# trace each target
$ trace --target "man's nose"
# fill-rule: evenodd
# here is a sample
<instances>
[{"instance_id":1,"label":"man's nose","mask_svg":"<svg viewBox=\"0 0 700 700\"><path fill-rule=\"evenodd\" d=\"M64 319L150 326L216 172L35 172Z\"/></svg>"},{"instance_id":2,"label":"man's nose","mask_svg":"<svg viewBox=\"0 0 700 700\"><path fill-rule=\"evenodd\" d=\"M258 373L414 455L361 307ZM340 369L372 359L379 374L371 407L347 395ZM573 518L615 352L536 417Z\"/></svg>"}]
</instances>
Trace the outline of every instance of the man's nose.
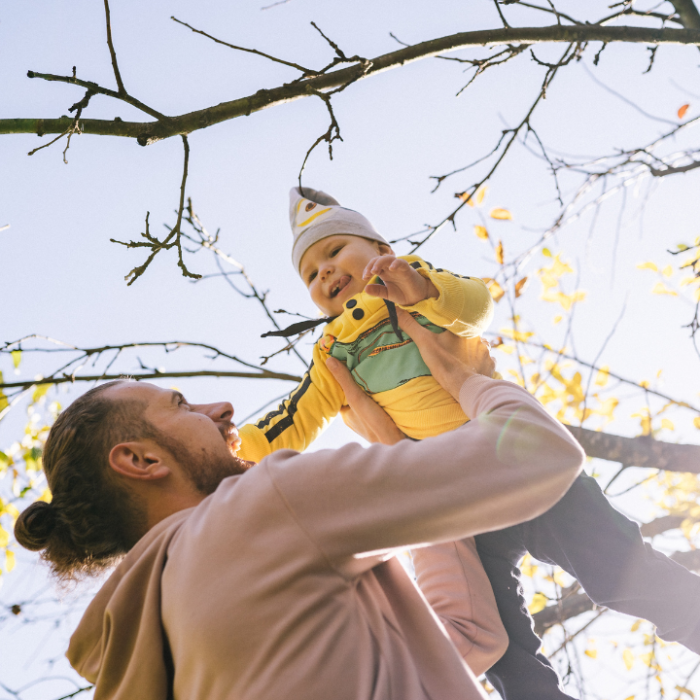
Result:
<instances>
[{"instance_id":1,"label":"man's nose","mask_svg":"<svg viewBox=\"0 0 700 700\"><path fill-rule=\"evenodd\" d=\"M207 416L216 422L231 420L234 414L234 408L230 402L216 402L218 403L201 404L192 406L193 410Z\"/></svg>"}]
</instances>

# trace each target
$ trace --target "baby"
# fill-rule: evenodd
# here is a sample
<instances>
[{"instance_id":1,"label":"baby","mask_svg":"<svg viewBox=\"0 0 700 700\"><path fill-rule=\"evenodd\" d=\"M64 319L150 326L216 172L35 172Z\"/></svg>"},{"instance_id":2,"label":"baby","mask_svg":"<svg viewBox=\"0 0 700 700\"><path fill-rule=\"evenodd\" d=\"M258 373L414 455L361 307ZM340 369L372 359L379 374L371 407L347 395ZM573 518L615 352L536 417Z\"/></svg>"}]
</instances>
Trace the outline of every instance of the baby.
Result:
<instances>
[{"instance_id":1,"label":"baby","mask_svg":"<svg viewBox=\"0 0 700 700\"><path fill-rule=\"evenodd\" d=\"M420 324L437 333L447 330L466 338L481 335L493 316L493 302L481 279L461 276L433 266L417 256L395 257L389 244L360 213L344 208L329 195L308 188L291 190L290 219L294 238L292 258L314 302L327 316L323 337L313 347L313 362L301 383L280 406L256 424L242 427L240 457L256 462L277 449L305 450L346 403L344 395L325 363L332 356L346 364L356 382L379 404L410 439L424 439L456 428L469 420L459 406L431 375L414 343L398 329L394 303L409 311ZM496 603L510 640L506 652L486 676L504 698L567 699L548 660L538 651L542 643L533 631L519 582L517 563L527 550L540 560L560 566L579 580L595 603L655 622L658 635L700 652L700 579L642 542L638 525L614 510L594 480L584 474L554 508L530 522L476 537L477 554L472 540L414 551L417 580L467 662L477 674L503 652L503 631L493 611ZM482 561L494 592L483 583Z\"/></svg>"}]
</instances>

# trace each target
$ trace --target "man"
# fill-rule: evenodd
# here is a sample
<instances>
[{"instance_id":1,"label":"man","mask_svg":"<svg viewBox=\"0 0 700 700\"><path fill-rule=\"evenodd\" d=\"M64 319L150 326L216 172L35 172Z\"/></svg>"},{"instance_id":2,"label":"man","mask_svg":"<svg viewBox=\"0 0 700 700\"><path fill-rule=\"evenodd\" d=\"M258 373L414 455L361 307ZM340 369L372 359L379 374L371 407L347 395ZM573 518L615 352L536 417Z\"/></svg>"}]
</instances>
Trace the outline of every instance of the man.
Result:
<instances>
[{"instance_id":1,"label":"man","mask_svg":"<svg viewBox=\"0 0 700 700\"><path fill-rule=\"evenodd\" d=\"M568 432L518 386L489 379L494 365L481 341L465 343L448 333L435 336L404 314L400 324L417 344L433 375L474 419L457 431L416 443L406 440L364 449L357 445L305 454L280 450L249 470L228 451L237 444L230 403L190 406L179 394L145 384L122 381L103 390L97 399L82 397L63 413L48 439L44 465L53 495L52 505L35 504L22 514L15 529L20 543L37 550L62 574L97 570L129 551L91 604L72 639L68 655L75 668L97 686L95 698L121 698L230 700L234 698L450 700L485 697L411 580L391 553L397 547L454 540L535 517L557 502L580 471L585 456ZM337 363L333 369L360 424L386 443L399 440L386 416Z\"/></svg>"}]
</instances>

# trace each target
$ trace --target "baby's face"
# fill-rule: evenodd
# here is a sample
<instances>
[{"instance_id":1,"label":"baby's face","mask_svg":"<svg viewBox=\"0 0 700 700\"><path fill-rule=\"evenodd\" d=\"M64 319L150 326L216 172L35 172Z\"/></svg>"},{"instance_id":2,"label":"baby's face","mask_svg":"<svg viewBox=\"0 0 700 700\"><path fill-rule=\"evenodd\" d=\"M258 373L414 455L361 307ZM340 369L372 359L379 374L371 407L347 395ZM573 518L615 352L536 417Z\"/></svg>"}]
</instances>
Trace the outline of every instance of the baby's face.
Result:
<instances>
[{"instance_id":1,"label":"baby's face","mask_svg":"<svg viewBox=\"0 0 700 700\"><path fill-rule=\"evenodd\" d=\"M354 235L334 235L319 241L309 248L302 258L300 273L309 290L312 300L327 316L336 316L342 313L344 303L349 299L363 290L367 283L362 277L365 268L371 259L381 254L391 252L389 246Z\"/></svg>"}]
</instances>

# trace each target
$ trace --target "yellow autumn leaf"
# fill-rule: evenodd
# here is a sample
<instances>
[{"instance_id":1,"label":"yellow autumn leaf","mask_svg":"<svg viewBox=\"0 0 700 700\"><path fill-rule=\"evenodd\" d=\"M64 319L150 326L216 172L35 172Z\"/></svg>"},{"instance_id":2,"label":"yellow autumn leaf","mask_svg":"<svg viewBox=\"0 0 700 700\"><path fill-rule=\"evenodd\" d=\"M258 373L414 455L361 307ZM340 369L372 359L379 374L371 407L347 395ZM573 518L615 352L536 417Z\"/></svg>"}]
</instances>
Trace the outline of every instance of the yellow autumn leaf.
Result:
<instances>
[{"instance_id":1,"label":"yellow autumn leaf","mask_svg":"<svg viewBox=\"0 0 700 700\"><path fill-rule=\"evenodd\" d=\"M5 555L5 570L9 573L14 569L16 561L15 560L15 556L14 552L10 550L6 550Z\"/></svg>"},{"instance_id":2,"label":"yellow autumn leaf","mask_svg":"<svg viewBox=\"0 0 700 700\"><path fill-rule=\"evenodd\" d=\"M562 315L556 315L553 319L553 324L556 325L560 323L562 321L563 317Z\"/></svg>"},{"instance_id":3,"label":"yellow autumn leaf","mask_svg":"<svg viewBox=\"0 0 700 700\"><path fill-rule=\"evenodd\" d=\"M19 511L12 503L8 503L3 506L2 512L7 513L12 518L13 524L19 516Z\"/></svg>"},{"instance_id":4,"label":"yellow autumn leaf","mask_svg":"<svg viewBox=\"0 0 700 700\"><path fill-rule=\"evenodd\" d=\"M664 267L661 273L664 277L669 278L671 277L673 273L673 269L671 265L666 265L668 266Z\"/></svg>"},{"instance_id":5,"label":"yellow autumn leaf","mask_svg":"<svg viewBox=\"0 0 700 700\"><path fill-rule=\"evenodd\" d=\"M683 693L687 694L690 698L695 698L695 696L694 692L684 686L676 685L675 688L679 693L679 694Z\"/></svg>"},{"instance_id":6,"label":"yellow autumn leaf","mask_svg":"<svg viewBox=\"0 0 700 700\"><path fill-rule=\"evenodd\" d=\"M649 269L654 271L658 271L658 268L656 264L652 262L643 262L645 263L640 263L636 265L637 269Z\"/></svg>"},{"instance_id":7,"label":"yellow autumn leaf","mask_svg":"<svg viewBox=\"0 0 700 700\"><path fill-rule=\"evenodd\" d=\"M529 612L533 615L539 612L545 608L549 598L542 593L538 592L533 595L532 601L528 607Z\"/></svg>"},{"instance_id":8,"label":"yellow autumn leaf","mask_svg":"<svg viewBox=\"0 0 700 700\"><path fill-rule=\"evenodd\" d=\"M42 384L35 386L32 396L32 401L35 403L39 401L48 391L52 385L47 383L48 384ZM42 379L39 376L38 379Z\"/></svg>"},{"instance_id":9,"label":"yellow autumn leaf","mask_svg":"<svg viewBox=\"0 0 700 700\"><path fill-rule=\"evenodd\" d=\"M656 653L652 651L647 653L640 655L640 659L647 667L651 667Z\"/></svg>"},{"instance_id":10,"label":"yellow autumn leaf","mask_svg":"<svg viewBox=\"0 0 700 700\"><path fill-rule=\"evenodd\" d=\"M668 430L672 431L676 429L672 421L667 418L663 418L661 421L661 427Z\"/></svg>"},{"instance_id":11,"label":"yellow autumn leaf","mask_svg":"<svg viewBox=\"0 0 700 700\"><path fill-rule=\"evenodd\" d=\"M9 533L0 525L0 548L4 548L9 544L10 538Z\"/></svg>"},{"instance_id":12,"label":"yellow autumn leaf","mask_svg":"<svg viewBox=\"0 0 700 700\"><path fill-rule=\"evenodd\" d=\"M693 420L693 424L695 428L700 429L700 417L695 417Z\"/></svg>"},{"instance_id":13,"label":"yellow autumn leaf","mask_svg":"<svg viewBox=\"0 0 700 700\"><path fill-rule=\"evenodd\" d=\"M487 229L483 226L479 225L474 225L474 232L477 237L483 240L487 240L489 236Z\"/></svg>"},{"instance_id":14,"label":"yellow autumn leaf","mask_svg":"<svg viewBox=\"0 0 700 700\"><path fill-rule=\"evenodd\" d=\"M657 282L657 284L653 287L652 292L654 294L677 296L677 292L670 289L662 282Z\"/></svg>"},{"instance_id":15,"label":"yellow autumn leaf","mask_svg":"<svg viewBox=\"0 0 700 700\"><path fill-rule=\"evenodd\" d=\"M628 671L632 669L634 662L634 655L631 649L627 648L623 651L622 658L625 666Z\"/></svg>"},{"instance_id":16,"label":"yellow autumn leaf","mask_svg":"<svg viewBox=\"0 0 700 700\"><path fill-rule=\"evenodd\" d=\"M596 377L595 385L603 387L607 384L609 377L609 366L604 364L599 370Z\"/></svg>"},{"instance_id":17,"label":"yellow autumn leaf","mask_svg":"<svg viewBox=\"0 0 700 700\"><path fill-rule=\"evenodd\" d=\"M686 276L680 280L680 286L686 286L696 281L700 281L700 278L699 278L692 276Z\"/></svg>"},{"instance_id":18,"label":"yellow autumn leaf","mask_svg":"<svg viewBox=\"0 0 700 700\"><path fill-rule=\"evenodd\" d=\"M523 331L519 331L514 329L508 328L503 328L498 331L508 337L516 341L521 342L525 342L531 337L535 335L534 332Z\"/></svg>"},{"instance_id":19,"label":"yellow autumn leaf","mask_svg":"<svg viewBox=\"0 0 700 700\"><path fill-rule=\"evenodd\" d=\"M589 649L584 652L586 656L595 659L597 658L597 650L593 649Z\"/></svg>"},{"instance_id":20,"label":"yellow autumn leaf","mask_svg":"<svg viewBox=\"0 0 700 700\"><path fill-rule=\"evenodd\" d=\"M570 294L566 294L562 292L547 291L540 296L540 299L544 301L558 303L563 307L565 311L569 311L575 303L582 301L586 298L586 292L580 290Z\"/></svg>"},{"instance_id":21,"label":"yellow autumn leaf","mask_svg":"<svg viewBox=\"0 0 700 700\"><path fill-rule=\"evenodd\" d=\"M52 499L52 495L50 490L49 488L45 488L42 493L37 500L39 501L43 501L47 503L50 503Z\"/></svg>"},{"instance_id":22,"label":"yellow autumn leaf","mask_svg":"<svg viewBox=\"0 0 700 700\"><path fill-rule=\"evenodd\" d=\"M565 588L567 585L567 580L566 578L567 574L563 570L559 569L554 572L553 579L556 584L562 588Z\"/></svg>"},{"instance_id":23,"label":"yellow autumn leaf","mask_svg":"<svg viewBox=\"0 0 700 700\"><path fill-rule=\"evenodd\" d=\"M477 190L474 198L477 205L481 205L482 204L489 186L483 185Z\"/></svg>"},{"instance_id":24,"label":"yellow autumn leaf","mask_svg":"<svg viewBox=\"0 0 700 700\"><path fill-rule=\"evenodd\" d=\"M639 381L639 386L643 388L648 389L650 386L650 382L647 380L643 380Z\"/></svg>"},{"instance_id":25,"label":"yellow autumn leaf","mask_svg":"<svg viewBox=\"0 0 700 700\"><path fill-rule=\"evenodd\" d=\"M677 115L679 119L683 119L689 108L689 103L686 103L681 106L677 111Z\"/></svg>"},{"instance_id":26,"label":"yellow autumn leaf","mask_svg":"<svg viewBox=\"0 0 700 700\"><path fill-rule=\"evenodd\" d=\"M696 303L700 302L700 287L694 291L693 298Z\"/></svg>"},{"instance_id":27,"label":"yellow autumn leaf","mask_svg":"<svg viewBox=\"0 0 700 700\"><path fill-rule=\"evenodd\" d=\"M504 249L502 241L499 242L495 250L495 256L498 263L502 265L504 262Z\"/></svg>"},{"instance_id":28,"label":"yellow autumn leaf","mask_svg":"<svg viewBox=\"0 0 700 700\"><path fill-rule=\"evenodd\" d=\"M456 197L467 204L471 207L475 206L474 205L473 199L469 192L465 191L460 193L456 193L455 196Z\"/></svg>"},{"instance_id":29,"label":"yellow autumn leaf","mask_svg":"<svg viewBox=\"0 0 700 700\"><path fill-rule=\"evenodd\" d=\"M528 280L528 276L524 277L515 284L515 297L518 298L521 296L526 286Z\"/></svg>"},{"instance_id":30,"label":"yellow autumn leaf","mask_svg":"<svg viewBox=\"0 0 700 700\"><path fill-rule=\"evenodd\" d=\"M499 350L507 354L513 354L515 350L515 346L504 344L500 344L502 345L497 346ZM697 427L700 428L700 422ZM700 418L696 420L700 420Z\"/></svg>"},{"instance_id":31,"label":"yellow autumn leaf","mask_svg":"<svg viewBox=\"0 0 700 700\"><path fill-rule=\"evenodd\" d=\"M613 413L619 404L619 400L614 397L610 397L600 402L600 406L593 412L596 414L607 419L608 422L612 422L614 419Z\"/></svg>"},{"instance_id":32,"label":"yellow autumn leaf","mask_svg":"<svg viewBox=\"0 0 700 700\"><path fill-rule=\"evenodd\" d=\"M639 619L637 619L633 624L630 629L631 632L636 632L639 628L643 620Z\"/></svg>"},{"instance_id":33,"label":"yellow autumn leaf","mask_svg":"<svg viewBox=\"0 0 700 700\"><path fill-rule=\"evenodd\" d=\"M551 251L547 248L543 248L542 251L541 250L543 256L552 258L552 254Z\"/></svg>"},{"instance_id":34,"label":"yellow autumn leaf","mask_svg":"<svg viewBox=\"0 0 700 700\"><path fill-rule=\"evenodd\" d=\"M485 282L490 293L495 302L498 302L504 296L505 292L498 282L491 278L482 278L484 282Z\"/></svg>"},{"instance_id":35,"label":"yellow autumn leaf","mask_svg":"<svg viewBox=\"0 0 700 700\"><path fill-rule=\"evenodd\" d=\"M633 696L628 696L628 697L624 699L626 700L635 700L635 695L631 695Z\"/></svg>"},{"instance_id":36,"label":"yellow autumn leaf","mask_svg":"<svg viewBox=\"0 0 700 700\"><path fill-rule=\"evenodd\" d=\"M490 217L497 220L512 220L512 216L511 212L505 209L501 208L495 208L490 211Z\"/></svg>"},{"instance_id":37,"label":"yellow autumn leaf","mask_svg":"<svg viewBox=\"0 0 700 700\"><path fill-rule=\"evenodd\" d=\"M522 574L527 577L532 578L538 569L537 565L533 563L531 555L528 552L523 559L519 567Z\"/></svg>"}]
</instances>

